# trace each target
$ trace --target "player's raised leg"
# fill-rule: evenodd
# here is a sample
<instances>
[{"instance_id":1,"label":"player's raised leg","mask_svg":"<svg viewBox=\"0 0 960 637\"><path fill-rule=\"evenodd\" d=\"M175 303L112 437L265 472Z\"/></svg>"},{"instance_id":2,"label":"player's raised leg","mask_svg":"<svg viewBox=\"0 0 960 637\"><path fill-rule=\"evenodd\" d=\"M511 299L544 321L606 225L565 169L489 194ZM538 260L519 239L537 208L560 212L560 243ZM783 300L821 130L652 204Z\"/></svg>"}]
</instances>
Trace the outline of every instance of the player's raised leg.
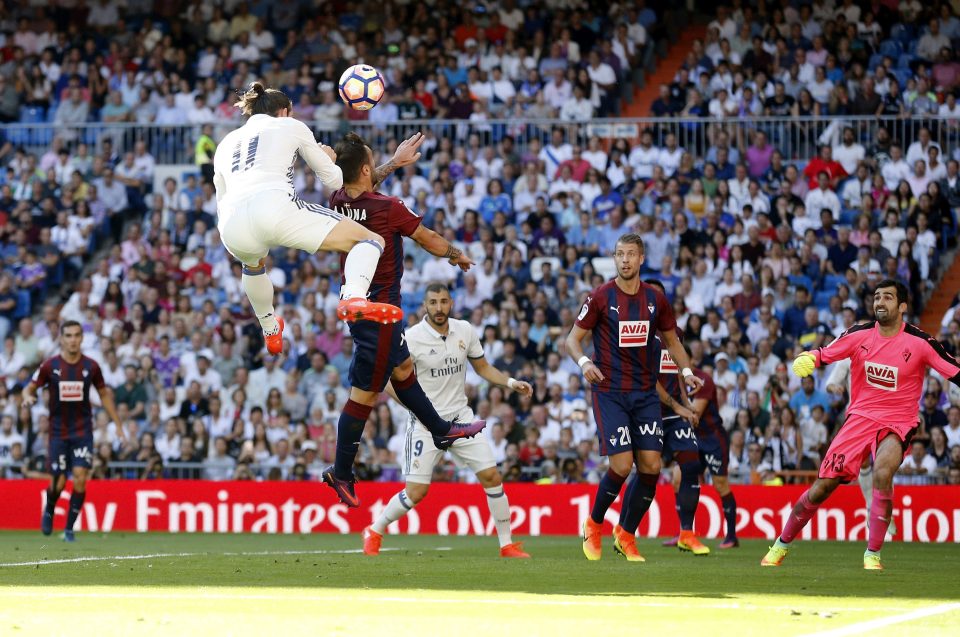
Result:
<instances>
[{"instance_id":1,"label":"player's raised leg","mask_svg":"<svg viewBox=\"0 0 960 637\"><path fill-rule=\"evenodd\" d=\"M830 496L840 483L840 477L822 477L817 479L811 487L803 493L787 520L780 535L761 561L761 566L779 566L789 551L791 543L809 521L823 502Z\"/></svg>"},{"instance_id":2,"label":"player's raised leg","mask_svg":"<svg viewBox=\"0 0 960 637\"><path fill-rule=\"evenodd\" d=\"M397 306L367 300L367 295L375 274L385 243L381 236L369 230L351 219L343 218L330 232L321 244L321 249L343 252L347 254L343 271L344 283L341 288L337 314L339 319L351 322L362 320L368 320L384 323L393 323L403 319L403 312Z\"/></svg>"},{"instance_id":3,"label":"player's raised leg","mask_svg":"<svg viewBox=\"0 0 960 637\"><path fill-rule=\"evenodd\" d=\"M402 364L395 369L391 379L391 383L398 398L430 432L433 436L436 447L441 448L461 438L470 438L481 432L487 423L483 420L474 420L470 422L447 421L441 418L434 407L433 403L426 395L417 379L412 360L408 357Z\"/></svg>"}]
</instances>

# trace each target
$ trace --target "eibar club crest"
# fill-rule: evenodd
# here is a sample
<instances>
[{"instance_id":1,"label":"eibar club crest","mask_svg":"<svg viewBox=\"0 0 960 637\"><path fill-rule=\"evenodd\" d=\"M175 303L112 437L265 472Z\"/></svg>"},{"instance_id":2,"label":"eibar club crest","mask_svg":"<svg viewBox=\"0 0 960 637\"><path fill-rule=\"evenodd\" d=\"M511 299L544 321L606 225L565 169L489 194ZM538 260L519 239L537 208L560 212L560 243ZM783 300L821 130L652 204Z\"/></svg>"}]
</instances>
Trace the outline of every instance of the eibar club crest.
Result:
<instances>
[{"instance_id":1,"label":"eibar club crest","mask_svg":"<svg viewBox=\"0 0 960 637\"><path fill-rule=\"evenodd\" d=\"M902 353L905 362L909 362L910 358L912 357L912 353L908 350L904 350Z\"/></svg>"}]
</instances>

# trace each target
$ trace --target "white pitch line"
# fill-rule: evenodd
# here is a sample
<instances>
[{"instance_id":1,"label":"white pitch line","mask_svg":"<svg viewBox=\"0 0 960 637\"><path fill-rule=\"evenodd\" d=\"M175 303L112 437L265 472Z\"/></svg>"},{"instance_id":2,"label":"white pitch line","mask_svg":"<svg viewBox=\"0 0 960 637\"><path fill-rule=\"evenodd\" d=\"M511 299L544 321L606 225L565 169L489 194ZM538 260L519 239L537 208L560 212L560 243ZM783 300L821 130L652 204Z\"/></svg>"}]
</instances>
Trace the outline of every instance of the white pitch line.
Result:
<instances>
[{"instance_id":1,"label":"white pitch line","mask_svg":"<svg viewBox=\"0 0 960 637\"><path fill-rule=\"evenodd\" d=\"M843 637L849 635L861 635L873 630L915 620L960 610L960 603L948 603L931 607L923 608L909 612L856 623L846 626L806 635L802 637Z\"/></svg>"},{"instance_id":2,"label":"white pitch line","mask_svg":"<svg viewBox=\"0 0 960 637\"><path fill-rule=\"evenodd\" d=\"M196 552L162 553L129 555L109 556L88 556L9 563L0 563L0 568L89 562L108 561L120 561L207 556L276 556L345 554L357 554L362 553L362 549L345 549L343 550L315 550L271 551L239 552ZM388 547L380 551L401 551L406 549ZM448 551L450 547L440 547L435 549L427 549L435 551Z\"/></svg>"}]
</instances>

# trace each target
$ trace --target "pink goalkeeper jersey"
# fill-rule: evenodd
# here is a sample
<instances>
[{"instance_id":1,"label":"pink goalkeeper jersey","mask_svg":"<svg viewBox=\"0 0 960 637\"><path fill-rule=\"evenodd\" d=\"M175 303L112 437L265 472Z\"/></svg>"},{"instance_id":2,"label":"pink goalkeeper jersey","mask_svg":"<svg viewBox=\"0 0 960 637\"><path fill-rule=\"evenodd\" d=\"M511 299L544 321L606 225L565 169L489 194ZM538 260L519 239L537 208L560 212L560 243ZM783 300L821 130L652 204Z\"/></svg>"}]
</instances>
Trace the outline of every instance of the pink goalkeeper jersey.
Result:
<instances>
[{"instance_id":1,"label":"pink goalkeeper jersey","mask_svg":"<svg viewBox=\"0 0 960 637\"><path fill-rule=\"evenodd\" d=\"M872 321L850 328L828 346L811 351L818 359L818 366L849 358L851 363L851 401L846 413L860 415L886 424L905 424L917 421L920 401L927 368L932 367L945 378L960 386L960 363L947 353L938 341L915 326L905 323L894 337L881 337L878 322Z\"/></svg>"}]
</instances>

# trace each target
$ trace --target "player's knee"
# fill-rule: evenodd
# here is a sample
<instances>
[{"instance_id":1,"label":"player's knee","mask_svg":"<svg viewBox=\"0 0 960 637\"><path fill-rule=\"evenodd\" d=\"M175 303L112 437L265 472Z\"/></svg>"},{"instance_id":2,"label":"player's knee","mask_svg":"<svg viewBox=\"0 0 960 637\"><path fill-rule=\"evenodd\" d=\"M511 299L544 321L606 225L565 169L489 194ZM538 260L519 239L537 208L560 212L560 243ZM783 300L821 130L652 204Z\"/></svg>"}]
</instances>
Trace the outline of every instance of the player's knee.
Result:
<instances>
[{"instance_id":1,"label":"player's knee","mask_svg":"<svg viewBox=\"0 0 960 637\"><path fill-rule=\"evenodd\" d=\"M873 483L876 488L887 489L892 485L893 477L895 472L887 467L875 466L873 472Z\"/></svg>"},{"instance_id":2,"label":"player's knee","mask_svg":"<svg viewBox=\"0 0 960 637\"><path fill-rule=\"evenodd\" d=\"M385 240L379 233L369 232L369 236L367 240L372 240L379 244L382 251L385 247Z\"/></svg>"},{"instance_id":3,"label":"player's knee","mask_svg":"<svg viewBox=\"0 0 960 637\"><path fill-rule=\"evenodd\" d=\"M416 483L414 484L408 484L405 488L406 495L411 504L415 505L422 501L426 496L429 489L429 485Z\"/></svg>"},{"instance_id":4,"label":"player's knee","mask_svg":"<svg viewBox=\"0 0 960 637\"><path fill-rule=\"evenodd\" d=\"M477 473L477 477L483 488L485 489L497 487L502 485L502 478L495 466L491 468Z\"/></svg>"}]
</instances>

